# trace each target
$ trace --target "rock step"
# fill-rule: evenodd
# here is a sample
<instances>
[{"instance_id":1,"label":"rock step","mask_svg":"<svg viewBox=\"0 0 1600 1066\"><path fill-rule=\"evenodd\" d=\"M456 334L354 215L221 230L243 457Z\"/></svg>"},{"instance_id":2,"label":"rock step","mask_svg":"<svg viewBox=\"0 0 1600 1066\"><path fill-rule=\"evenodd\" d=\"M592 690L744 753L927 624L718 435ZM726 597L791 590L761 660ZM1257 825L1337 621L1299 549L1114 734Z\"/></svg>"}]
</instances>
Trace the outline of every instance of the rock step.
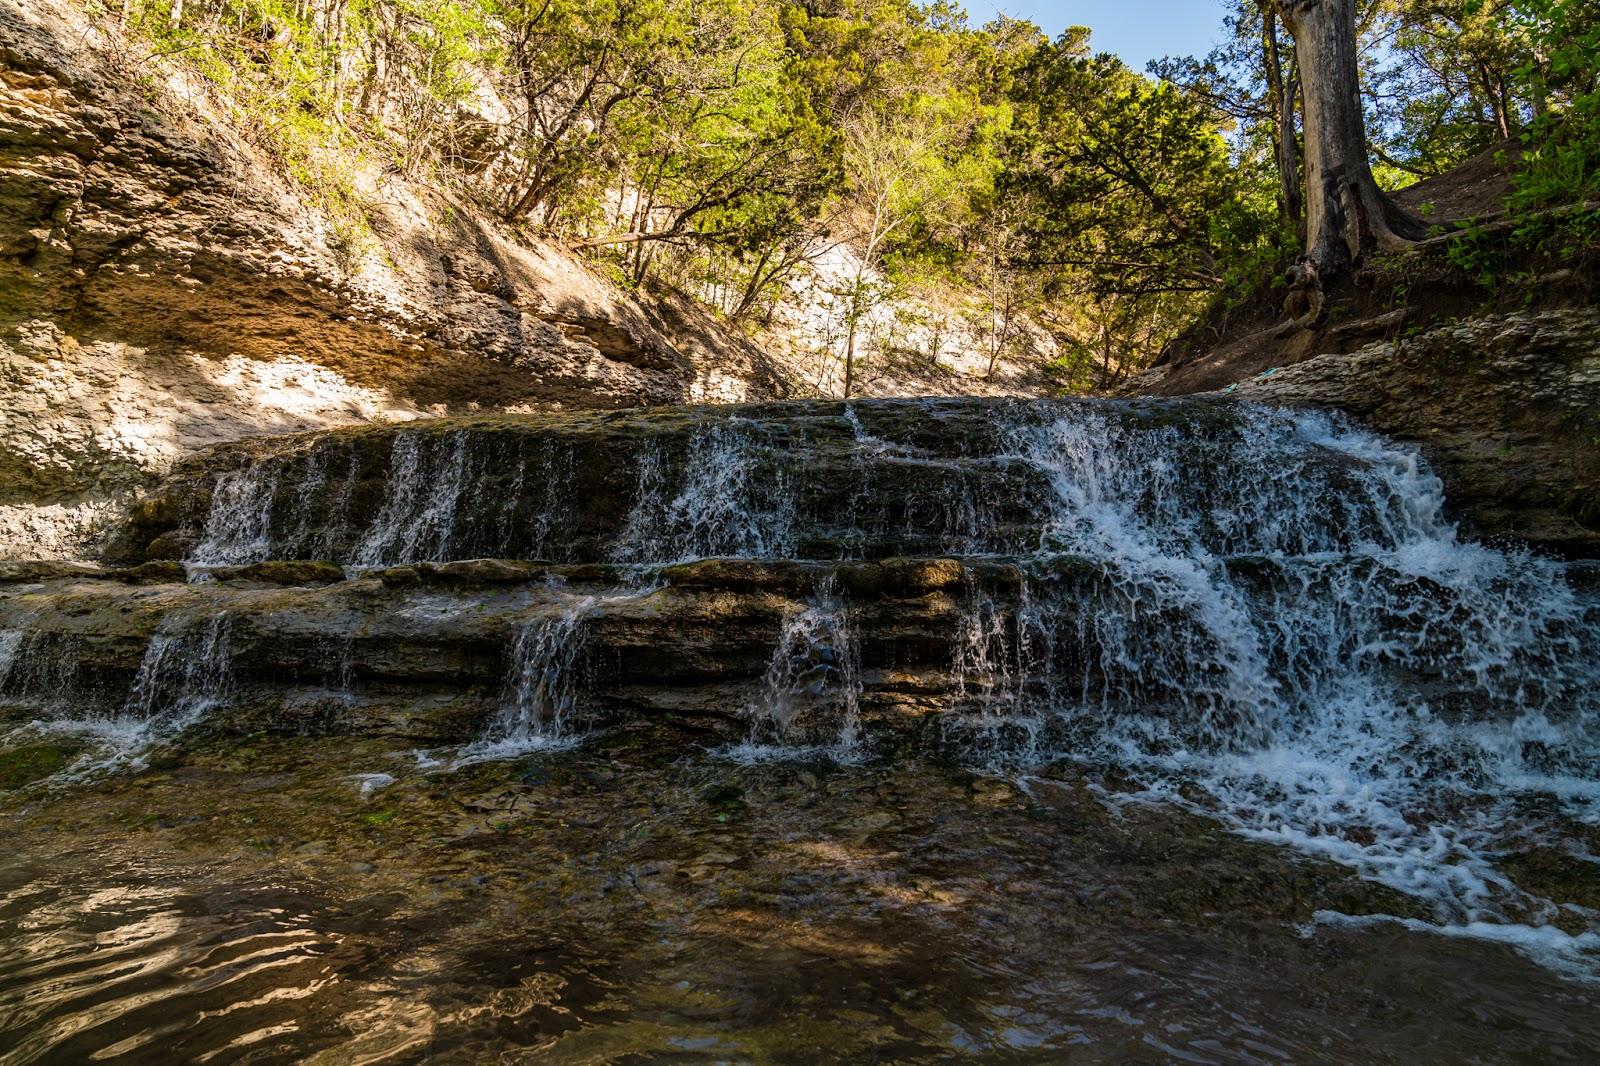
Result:
<instances>
[{"instance_id":1,"label":"rock step","mask_svg":"<svg viewBox=\"0 0 1600 1066\"><path fill-rule=\"evenodd\" d=\"M952 647L976 596L1014 596L1024 579L1020 562L1000 559L901 558L828 564L787 560L713 559L667 567L630 586L623 568L488 560L410 564L347 578L327 563L272 562L218 570L200 582L184 581L181 566L151 584L156 564L123 569L51 565L14 566L0 574L12 583L0 599L0 627L17 637L0 692L0 718L31 718L46 706L98 707L107 715L125 706L158 643L213 624L224 629L229 699L206 720L211 728L299 732L312 728L388 733L429 741L468 740L504 701L520 633L578 610L582 615L581 689L585 716L596 722L652 711L705 716L728 727L758 694L787 621L825 600L847 613L865 701L893 719L908 720L955 704ZM847 654L843 648L814 650L823 657Z\"/></svg>"}]
</instances>

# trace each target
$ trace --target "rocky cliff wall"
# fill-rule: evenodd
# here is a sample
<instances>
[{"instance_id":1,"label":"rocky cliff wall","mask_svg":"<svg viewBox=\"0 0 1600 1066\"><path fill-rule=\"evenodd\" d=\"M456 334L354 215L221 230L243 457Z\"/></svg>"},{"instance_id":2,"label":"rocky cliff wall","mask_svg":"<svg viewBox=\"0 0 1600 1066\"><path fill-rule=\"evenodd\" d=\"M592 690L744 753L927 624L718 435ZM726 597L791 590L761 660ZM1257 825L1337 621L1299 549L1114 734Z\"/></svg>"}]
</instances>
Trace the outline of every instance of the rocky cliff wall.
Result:
<instances>
[{"instance_id":1,"label":"rocky cliff wall","mask_svg":"<svg viewBox=\"0 0 1600 1066\"><path fill-rule=\"evenodd\" d=\"M594 407L782 396L791 390L784 369L686 303L646 306L557 249L511 238L444 194L380 172L360 176L371 232L358 243L322 216L213 110L203 89L92 29L78 9L63 0L0 0L0 555L68 554L81 548L106 514L184 453L242 436L465 410Z\"/></svg>"}]
</instances>

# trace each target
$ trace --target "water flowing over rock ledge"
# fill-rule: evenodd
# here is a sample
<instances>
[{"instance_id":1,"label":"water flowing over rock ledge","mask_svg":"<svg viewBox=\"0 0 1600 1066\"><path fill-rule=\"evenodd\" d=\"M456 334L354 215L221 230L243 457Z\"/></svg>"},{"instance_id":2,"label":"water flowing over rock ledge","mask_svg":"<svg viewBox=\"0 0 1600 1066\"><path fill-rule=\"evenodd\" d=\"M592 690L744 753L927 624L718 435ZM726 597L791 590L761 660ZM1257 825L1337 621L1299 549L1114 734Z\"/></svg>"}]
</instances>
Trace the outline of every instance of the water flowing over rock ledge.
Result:
<instances>
[{"instance_id":1,"label":"water flowing over rock ledge","mask_svg":"<svg viewBox=\"0 0 1600 1066\"><path fill-rule=\"evenodd\" d=\"M1420 465L1408 448L1353 446L1361 435L1317 415L1284 416L1222 400L1077 403L947 400L651 409L610 414L455 419L246 441L213 449L183 464L111 543L112 560L181 559L198 566L240 565L272 559L330 560L355 569L418 560L489 558L652 564L715 555L812 559L1038 551L1057 517L1059 477L1089 477L1091 490L1218 555L1338 549L1387 534L1384 501L1368 498L1372 463Z\"/></svg>"},{"instance_id":2,"label":"water flowing over rock ledge","mask_svg":"<svg viewBox=\"0 0 1600 1066\"><path fill-rule=\"evenodd\" d=\"M543 566L484 560L388 568L326 588L277 588L239 576L203 584L128 585L74 578L32 583L3 602L4 623L27 636L11 653L6 692L21 705L59 700L116 714L160 634L223 620L228 644L229 706L207 717L210 728L389 734L428 744L462 743L479 734L505 695L506 680L517 671L518 636L598 596L606 602L583 620L591 653L569 667L583 673L579 727L588 731L621 714L662 711L720 718L729 736L743 729L740 710L755 699L786 619L804 611L824 585L855 602L850 622L862 636L859 654L872 705L892 714L916 714L949 698L948 653L967 598L985 587L1018 587L1020 572L1010 563L964 566L950 559L831 564L710 560L665 568L658 588L622 588L612 568Z\"/></svg>"},{"instance_id":3,"label":"water flowing over rock ledge","mask_svg":"<svg viewBox=\"0 0 1600 1066\"><path fill-rule=\"evenodd\" d=\"M833 735L853 740L863 706L904 722L937 707L1027 750L1092 747L1109 722L1140 720L1174 745L1252 751L1309 722L1345 729L1332 709L1350 704L1475 721L1551 715L1575 728L1556 763L1585 751L1592 708L1594 598L1557 563L1460 542L1445 515L1441 487L1415 454L1326 416L1207 401L1066 403L945 400L808 403L466 420L342 430L226 445L189 461L132 516L109 554L132 565L7 563L0 609L10 648L3 691L117 707L159 638L225 618L238 702L299 706L353 678L369 678L394 701L446 697L482 718L514 681L530 627L560 625L587 650L538 669L561 671L561 699L597 719L656 702L790 728L803 700L770 689L787 656L810 657L821 685ZM818 630L822 647L787 648L800 630Z\"/></svg>"},{"instance_id":4,"label":"water flowing over rock ledge","mask_svg":"<svg viewBox=\"0 0 1600 1066\"><path fill-rule=\"evenodd\" d=\"M1306 404L1350 413L1381 434L1420 445L1446 484L1458 515L1480 533L1516 538L1573 557L1600 557L1600 310L1585 307L1547 309L1445 322L1403 339L1368 345L1348 354L1324 355L1240 382L1237 395L1272 404ZM1282 364L1282 355L1269 350L1266 365Z\"/></svg>"},{"instance_id":5,"label":"water flowing over rock ledge","mask_svg":"<svg viewBox=\"0 0 1600 1066\"><path fill-rule=\"evenodd\" d=\"M184 733L374 734L432 748L455 765L592 742L610 728L648 723L742 760L818 756L845 763L927 756L982 767L1028 767L1066 758L1116 770L1149 796L1191 805L1236 832L1302 849L1424 900L1443 928L1513 930L1562 966L1589 973L1600 950L1587 903L1518 887L1495 862L1530 839L1568 842L1578 863L1600 791L1600 602L1591 568L1463 540L1447 517L1442 487L1418 454L1330 416L1211 401L1069 403L882 401L461 420L347 430L223 446L186 464L130 518L110 555L126 565L10 564L0 574L0 713L9 745L69 736L80 748L72 773L132 763Z\"/></svg>"}]
</instances>

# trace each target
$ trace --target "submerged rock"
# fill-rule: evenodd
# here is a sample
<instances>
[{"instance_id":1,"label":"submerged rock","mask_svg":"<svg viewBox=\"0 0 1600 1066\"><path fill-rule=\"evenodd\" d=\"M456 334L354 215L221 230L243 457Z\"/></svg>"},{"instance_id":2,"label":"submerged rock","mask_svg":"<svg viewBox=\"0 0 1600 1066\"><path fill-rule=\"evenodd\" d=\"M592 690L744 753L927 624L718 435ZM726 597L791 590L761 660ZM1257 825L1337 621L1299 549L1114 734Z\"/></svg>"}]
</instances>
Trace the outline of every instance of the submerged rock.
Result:
<instances>
[{"instance_id":1,"label":"submerged rock","mask_svg":"<svg viewBox=\"0 0 1600 1066\"><path fill-rule=\"evenodd\" d=\"M83 750L83 745L70 739L55 742L22 744L14 747L0 747L0 791L15 790L49 777L69 765L73 758Z\"/></svg>"}]
</instances>

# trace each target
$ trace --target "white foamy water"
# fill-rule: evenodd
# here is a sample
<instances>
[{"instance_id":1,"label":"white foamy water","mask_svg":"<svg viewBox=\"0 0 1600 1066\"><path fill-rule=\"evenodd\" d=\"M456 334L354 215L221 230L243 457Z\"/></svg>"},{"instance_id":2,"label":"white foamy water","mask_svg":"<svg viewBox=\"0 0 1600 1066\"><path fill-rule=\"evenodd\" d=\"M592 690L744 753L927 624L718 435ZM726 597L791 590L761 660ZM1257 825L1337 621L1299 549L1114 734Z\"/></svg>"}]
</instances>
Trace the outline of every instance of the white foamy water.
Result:
<instances>
[{"instance_id":1,"label":"white foamy water","mask_svg":"<svg viewBox=\"0 0 1600 1066\"><path fill-rule=\"evenodd\" d=\"M829 585L822 586L804 608L785 616L756 699L742 709L751 724L746 742L728 749L728 755L746 762L797 754L823 754L846 763L857 756L861 737L860 697L862 688L859 655L848 607Z\"/></svg>"},{"instance_id":2,"label":"white foamy water","mask_svg":"<svg viewBox=\"0 0 1600 1066\"><path fill-rule=\"evenodd\" d=\"M467 485L467 436L463 431L450 434L445 445L436 447L424 434L397 433L386 477L384 502L353 554L351 564L359 568L370 568L399 563L448 557L457 505Z\"/></svg>"},{"instance_id":3,"label":"white foamy water","mask_svg":"<svg viewBox=\"0 0 1600 1066\"><path fill-rule=\"evenodd\" d=\"M232 691L230 624L227 614L197 615L179 610L164 617L148 643L127 696L119 707L105 711L67 691L44 694L44 704L55 713L20 725L2 740L7 744L22 742L31 736L66 736L85 742L88 748L56 777L68 781L99 772L142 768L149 751L201 720L209 712L227 703ZM59 663L41 664L40 677L61 679Z\"/></svg>"},{"instance_id":4,"label":"white foamy water","mask_svg":"<svg viewBox=\"0 0 1600 1066\"><path fill-rule=\"evenodd\" d=\"M1592 609L1567 585L1562 564L1464 542L1444 516L1442 488L1413 452L1321 415L1258 412L1224 455L1195 454L1192 437L1159 428L1130 438L1123 427L1083 417L1021 424L1012 436L1019 455L1050 478L1056 509L1041 548L1090 559L1106 577L1093 589L1036 581L1031 592L1047 609L1018 624L1038 644L1068 643L1091 661L1081 690L1036 686L1067 755L1129 767L1157 797L1176 802L1179 785L1198 783L1211 798L1198 807L1244 834L1334 861L1432 904L1440 931L1496 939L1538 955L1559 948L1565 965L1600 970L1594 935L1569 937L1554 926L1558 905L1519 890L1494 863L1499 853L1537 846L1568 848L1570 824L1600 821L1600 670ZM1540 796L1558 808L1535 816L1522 810ZM1049 673L1048 655L1038 654L1020 669Z\"/></svg>"},{"instance_id":5,"label":"white foamy water","mask_svg":"<svg viewBox=\"0 0 1600 1066\"><path fill-rule=\"evenodd\" d=\"M658 445L646 448L638 457L637 487L628 519L609 555L620 563L662 563L718 556L779 557L792 553L793 498L783 470L774 471L767 482L758 480L754 458L757 446L748 427L732 420L694 435L675 483Z\"/></svg>"}]
</instances>

